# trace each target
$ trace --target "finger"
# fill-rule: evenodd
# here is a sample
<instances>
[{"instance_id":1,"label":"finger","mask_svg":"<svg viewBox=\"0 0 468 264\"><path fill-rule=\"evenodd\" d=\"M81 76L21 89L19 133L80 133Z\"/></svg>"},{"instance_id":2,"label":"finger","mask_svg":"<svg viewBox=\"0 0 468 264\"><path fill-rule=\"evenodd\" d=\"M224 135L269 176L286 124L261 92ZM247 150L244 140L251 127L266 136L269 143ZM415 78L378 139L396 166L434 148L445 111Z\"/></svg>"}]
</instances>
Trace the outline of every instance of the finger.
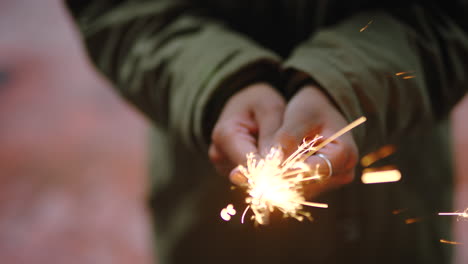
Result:
<instances>
[{"instance_id":1,"label":"finger","mask_svg":"<svg viewBox=\"0 0 468 264\"><path fill-rule=\"evenodd\" d=\"M241 121L229 121L218 124L213 131L212 142L218 152L226 158L231 164L232 168L240 164L244 164L246 160L246 154L251 152L255 153L257 152L256 141L254 134L256 133L257 127L252 120L243 120Z\"/></svg>"},{"instance_id":2,"label":"finger","mask_svg":"<svg viewBox=\"0 0 468 264\"><path fill-rule=\"evenodd\" d=\"M274 135L270 145L277 146L281 148L283 152L285 157L287 157L297 150L302 143L305 138L313 138L314 134L309 132L310 130L309 126L305 129L304 122L292 123L295 122L291 119L296 119L293 117L289 120L285 120L282 125L277 131Z\"/></svg>"},{"instance_id":3,"label":"finger","mask_svg":"<svg viewBox=\"0 0 468 264\"><path fill-rule=\"evenodd\" d=\"M246 184L247 180L247 179L241 172L237 165L233 170L232 167L232 163L228 161L224 155L212 144L209 148L209 155L210 159L214 165L217 172L222 175L229 175L229 178L232 183L239 186Z\"/></svg>"},{"instance_id":4,"label":"finger","mask_svg":"<svg viewBox=\"0 0 468 264\"><path fill-rule=\"evenodd\" d=\"M305 137L309 137L313 138L317 135L322 134L324 129L328 126L336 124L338 122L334 122L336 117L329 113L337 112L329 102L327 97L317 88L302 88L289 102L285 112L284 119L281 127L275 137L275 141L279 142L284 147L296 146L302 143L302 141ZM330 127L333 129L339 129L342 127Z\"/></svg>"},{"instance_id":5,"label":"finger","mask_svg":"<svg viewBox=\"0 0 468 264\"><path fill-rule=\"evenodd\" d=\"M229 175L230 181L234 184L239 186L243 185L247 183L247 177L241 173L241 171L236 167L231 171Z\"/></svg>"},{"instance_id":6,"label":"finger","mask_svg":"<svg viewBox=\"0 0 468 264\"><path fill-rule=\"evenodd\" d=\"M341 187L342 186L351 182L354 178L355 173L354 168L357 158L355 158L354 150L350 147L346 147L343 142L331 142L323 148L317 154L310 157L305 161L311 169L310 175L321 177L317 180L313 180L309 181L304 184L304 195L307 200L313 198L324 192Z\"/></svg>"},{"instance_id":7,"label":"finger","mask_svg":"<svg viewBox=\"0 0 468 264\"><path fill-rule=\"evenodd\" d=\"M263 104L260 106L254 109L254 117L257 122L259 127L258 138L258 149L262 155L266 155L270 149L273 145L273 140L274 136L277 131L281 126L283 119L285 108L285 104L284 100L280 96L267 104Z\"/></svg>"},{"instance_id":8,"label":"finger","mask_svg":"<svg viewBox=\"0 0 468 264\"><path fill-rule=\"evenodd\" d=\"M319 177L318 180L328 180L334 172L333 171L333 166L327 156L326 156L321 153L319 154L313 155L306 159L305 162L309 167L310 169L309 175ZM318 156L321 155L323 156Z\"/></svg>"},{"instance_id":9,"label":"finger","mask_svg":"<svg viewBox=\"0 0 468 264\"><path fill-rule=\"evenodd\" d=\"M208 155L211 162L215 164L222 162L222 161L226 159L224 157L222 154L217 148L214 144L210 144L208 151Z\"/></svg>"},{"instance_id":10,"label":"finger","mask_svg":"<svg viewBox=\"0 0 468 264\"><path fill-rule=\"evenodd\" d=\"M305 138L313 138L320 133L323 126L321 122L318 118L308 118L312 115L303 114L307 112L301 108L303 107L292 104L290 104L286 110L282 124L273 137L272 144L278 145L283 149L285 156L288 156L297 150L298 146L302 143Z\"/></svg>"},{"instance_id":11,"label":"finger","mask_svg":"<svg viewBox=\"0 0 468 264\"><path fill-rule=\"evenodd\" d=\"M330 175L329 181L335 184L346 184L353 180L353 176L354 168L357 162L357 149L350 135L343 135L342 137L326 145L317 152L317 155L313 155L306 160L306 162L312 169L316 168L319 174L326 178Z\"/></svg>"},{"instance_id":12,"label":"finger","mask_svg":"<svg viewBox=\"0 0 468 264\"><path fill-rule=\"evenodd\" d=\"M338 175L334 174L333 178L328 179L330 180L320 181L311 181L304 183L303 188L304 193L304 197L308 200L312 199L318 196L323 193L331 190L336 189L348 183L337 179L343 179L345 178L350 179L354 178L355 171L351 171L346 175Z\"/></svg>"},{"instance_id":13,"label":"finger","mask_svg":"<svg viewBox=\"0 0 468 264\"><path fill-rule=\"evenodd\" d=\"M230 171L232 168L233 164L227 160L227 159L212 143L209 148L209 150L208 155L216 170L220 175L228 175Z\"/></svg>"}]
</instances>

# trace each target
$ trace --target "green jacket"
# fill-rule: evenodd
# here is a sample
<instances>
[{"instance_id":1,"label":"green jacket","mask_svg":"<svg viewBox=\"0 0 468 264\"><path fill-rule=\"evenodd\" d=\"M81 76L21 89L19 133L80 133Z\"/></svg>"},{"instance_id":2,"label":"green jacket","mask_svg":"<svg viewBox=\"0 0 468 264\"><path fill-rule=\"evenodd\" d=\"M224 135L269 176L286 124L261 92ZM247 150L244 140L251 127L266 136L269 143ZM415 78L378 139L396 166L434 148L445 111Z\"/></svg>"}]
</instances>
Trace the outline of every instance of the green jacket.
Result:
<instances>
[{"instance_id":1,"label":"green jacket","mask_svg":"<svg viewBox=\"0 0 468 264\"><path fill-rule=\"evenodd\" d=\"M91 56L98 68L112 80L122 93L153 120L155 125L153 155L154 187L152 205L154 209L157 253L161 263L291 263L295 262L330 263L449 263L451 246L439 243L439 239L450 239L449 218L437 216L437 211L451 211L452 174L447 116L451 108L466 92L468 85L468 37L463 19L465 7L443 1L444 5L426 2L423 6L408 1L404 6L394 2L310 0L192 0L156 0L152 1L97 1L80 13L79 18ZM250 223L241 225L238 219L226 223L220 219L219 212L227 203L233 203L242 211L244 195L241 191L230 191L227 179L215 174L206 154L211 129L224 103L234 92L255 81L270 81L288 97L303 83L313 80L330 96L349 122L363 115L369 120L353 132L362 155L374 151L385 144L394 144L398 149L394 155L377 162L373 166L396 165L404 175L401 182L366 186L360 182L360 167L354 183L319 198L330 205L329 209L310 209L316 221L300 223L290 219L268 227L255 227ZM397 72L410 72L415 78L405 79Z\"/></svg>"}]
</instances>

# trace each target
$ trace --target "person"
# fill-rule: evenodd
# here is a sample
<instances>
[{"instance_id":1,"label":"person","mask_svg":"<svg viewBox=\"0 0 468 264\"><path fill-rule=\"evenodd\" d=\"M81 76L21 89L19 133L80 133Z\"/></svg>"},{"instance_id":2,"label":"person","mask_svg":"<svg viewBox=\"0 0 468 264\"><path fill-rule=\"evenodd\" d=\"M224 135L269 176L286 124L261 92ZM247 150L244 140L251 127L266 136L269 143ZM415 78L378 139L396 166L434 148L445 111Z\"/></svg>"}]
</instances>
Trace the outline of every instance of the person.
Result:
<instances>
[{"instance_id":1,"label":"person","mask_svg":"<svg viewBox=\"0 0 468 264\"><path fill-rule=\"evenodd\" d=\"M150 117L156 126L154 137L154 175L152 204L155 217L155 238L160 263L287 263L302 262L327 263L450 263L452 246L438 241L450 237L449 219L436 216L437 212L451 210L452 185L447 116L451 109L466 92L468 42L465 4L461 1L411 1L403 3L387 1L260 1L161 0L157 1L96 1L85 8L73 9L81 27L90 54L96 65L124 95ZM243 206L245 195L242 191L230 191L229 173L234 184L246 180L232 168L245 162L245 154L251 152L262 154L272 146L280 144L286 153L291 153L304 138L320 134L326 138L360 116L368 117L366 123L329 144L319 152L327 158L313 156L308 160L312 164L319 163L334 173L326 183L312 186L308 198L329 203L329 209L310 209L315 221L298 222L293 219L274 220L270 225L258 227L249 222L242 224L238 221L223 222L218 213L227 203ZM396 183L364 186L359 180L363 167L358 161L363 156L389 144L397 149L393 155L375 162L374 167L393 165L401 171L402 180Z\"/></svg>"},{"instance_id":2,"label":"person","mask_svg":"<svg viewBox=\"0 0 468 264\"><path fill-rule=\"evenodd\" d=\"M105 264L152 263L151 233L146 204L146 185L145 135L148 125L113 92L109 83L95 71L88 60L77 29L62 1L5 0L0 2L0 228L0 258L2 263L16 264L23 263L49 264L68 263L72 264L95 263Z\"/></svg>"}]
</instances>

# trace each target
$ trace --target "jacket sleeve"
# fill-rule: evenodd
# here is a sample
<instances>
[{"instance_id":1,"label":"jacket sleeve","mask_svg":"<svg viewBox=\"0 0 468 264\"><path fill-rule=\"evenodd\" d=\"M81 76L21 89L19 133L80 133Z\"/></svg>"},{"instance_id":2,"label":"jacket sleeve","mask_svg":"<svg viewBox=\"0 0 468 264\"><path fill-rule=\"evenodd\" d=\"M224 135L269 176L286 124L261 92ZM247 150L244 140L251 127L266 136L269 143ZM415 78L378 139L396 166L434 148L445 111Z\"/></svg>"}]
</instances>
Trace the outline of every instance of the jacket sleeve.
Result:
<instances>
[{"instance_id":1,"label":"jacket sleeve","mask_svg":"<svg viewBox=\"0 0 468 264\"><path fill-rule=\"evenodd\" d=\"M124 95L151 118L157 125L168 129L190 147L203 149L206 145L211 128L223 104L232 93L249 83L256 81L266 81L278 71L278 57L273 53L258 46L248 39L235 33L219 22L203 16L203 11L193 7L183 1L175 0L160 0L158 1L129 1L111 8L92 6L82 13L80 21L91 56L94 62Z\"/></svg>"},{"instance_id":2,"label":"jacket sleeve","mask_svg":"<svg viewBox=\"0 0 468 264\"><path fill-rule=\"evenodd\" d=\"M393 142L412 133L430 128L434 123L447 117L450 110L466 92L468 85L468 39L463 27L442 12L416 6L408 6L403 9L398 9L381 11L377 10L360 13L337 24L324 29L297 47L287 61L285 67L292 76L289 85L290 92L308 80L315 83L325 91L350 122L361 116L367 116L368 122L353 131L358 145L363 152L367 152L382 144Z\"/></svg>"}]
</instances>

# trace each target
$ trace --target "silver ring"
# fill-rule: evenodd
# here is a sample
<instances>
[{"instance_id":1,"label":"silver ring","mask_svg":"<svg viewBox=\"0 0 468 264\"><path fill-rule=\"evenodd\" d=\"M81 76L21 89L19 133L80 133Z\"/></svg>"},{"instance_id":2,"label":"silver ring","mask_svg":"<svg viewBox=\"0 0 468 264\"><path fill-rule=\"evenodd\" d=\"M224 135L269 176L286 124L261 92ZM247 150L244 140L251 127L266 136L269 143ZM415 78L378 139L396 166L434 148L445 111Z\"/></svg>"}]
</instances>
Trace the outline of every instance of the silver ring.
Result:
<instances>
[{"instance_id":1,"label":"silver ring","mask_svg":"<svg viewBox=\"0 0 468 264\"><path fill-rule=\"evenodd\" d=\"M322 158L326 163L329 169L329 172L327 176L326 175L326 179L327 179L332 176L333 173L331 161L324 155L320 153L317 153L316 156Z\"/></svg>"}]
</instances>

